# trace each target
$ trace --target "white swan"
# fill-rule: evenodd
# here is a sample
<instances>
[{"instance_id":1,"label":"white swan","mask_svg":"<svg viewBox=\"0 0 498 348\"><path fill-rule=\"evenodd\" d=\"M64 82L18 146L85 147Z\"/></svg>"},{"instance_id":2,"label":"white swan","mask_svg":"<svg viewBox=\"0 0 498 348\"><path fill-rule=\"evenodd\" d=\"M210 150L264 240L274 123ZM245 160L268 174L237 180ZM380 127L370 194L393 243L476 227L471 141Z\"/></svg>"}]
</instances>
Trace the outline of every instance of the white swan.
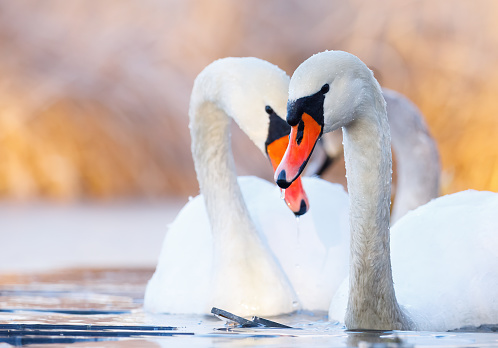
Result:
<instances>
[{"instance_id":1,"label":"white swan","mask_svg":"<svg viewBox=\"0 0 498 348\"><path fill-rule=\"evenodd\" d=\"M287 121L292 127L289 145L282 161L275 174L278 185L284 188L299 175L321 132L330 132L342 126L350 203L351 250L349 280L334 296L329 313L329 318L343 320L349 329L391 329L446 330L468 325L498 324L498 252L498 239L496 231L498 224L498 195L494 193L469 191L439 198L407 215L396 224L392 234L392 256L390 250L389 213L391 181L391 158L390 135L385 104L380 88L371 71L355 56L345 52L331 51L314 55L300 65L292 77L290 83ZM394 287L391 266L391 255L394 272Z\"/></svg>"},{"instance_id":2,"label":"white swan","mask_svg":"<svg viewBox=\"0 0 498 348\"><path fill-rule=\"evenodd\" d=\"M391 226L408 212L422 205L439 196L439 185L440 167L439 154L436 143L431 135L420 110L405 96L395 91L382 87L382 93L386 103L387 115L391 132L392 148L397 161L396 173L397 181L395 188L395 198L391 216ZM319 143L323 149L321 152L319 147L315 150L305 171L306 175L319 175L338 157L342 155L342 132L339 130L327 133L322 136Z\"/></svg>"},{"instance_id":3,"label":"white swan","mask_svg":"<svg viewBox=\"0 0 498 348\"><path fill-rule=\"evenodd\" d=\"M208 313L213 305L244 316L253 315L273 315L290 312L300 308L327 310L332 294L346 276L347 268L341 267L332 276L324 277L337 267L336 259L347 260L347 248L341 234L330 235L326 229L320 234L312 215L302 217L299 224L279 198L277 186L256 178L239 178L240 187L237 183L230 146L229 122L231 117L261 150L271 155L280 149L278 127L287 127L284 133L288 134L289 126L275 114L285 114L289 77L281 70L267 62L254 58L226 58L212 63L201 72L194 83L189 112L191 120L192 152L202 195L191 200L181 211L166 234L157 268L146 289L144 306L147 311L177 313ZM347 204L338 204L335 211L324 219L326 226L334 226L347 233ZM340 197L336 202L347 202L347 196L340 185L333 185L326 188L328 194ZM315 180L306 187L314 196L316 189ZM318 216L325 216L321 206L313 208ZM281 156L287 146L283 146Z\"/></svg>"}]
</instances>

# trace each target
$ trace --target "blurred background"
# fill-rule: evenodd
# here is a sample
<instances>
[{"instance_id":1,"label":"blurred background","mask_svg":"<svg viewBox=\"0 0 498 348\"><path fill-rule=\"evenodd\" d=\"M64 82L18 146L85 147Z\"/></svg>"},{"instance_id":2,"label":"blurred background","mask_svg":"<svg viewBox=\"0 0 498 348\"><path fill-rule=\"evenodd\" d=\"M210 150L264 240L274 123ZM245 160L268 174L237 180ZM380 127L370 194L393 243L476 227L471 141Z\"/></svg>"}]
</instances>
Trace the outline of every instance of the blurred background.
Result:
<instances>
[{"instance_id":1,"label":"blurred background","mask_svg":"<svg viewBox=\"0 0 498 348\"><path fill-rule=\"evenodd\" d=\"M498 191L498 21L498 2L491 0L346 0L317 0L310 2L295 0L257 0L249 1L217 0L107 0L103 1L65 0L0 0L0 183L1 211L3 235L21 229L10 204L49 201L59 204L89 202L161 202L165 210L156 206L156 221L143 208L143 221L149 221L148 228L138 221L133 233L143 233L157 221L155 235L159 244L170 220L189 197L199 192L191 157L187 110L191 89L196 75L213 60L228 56L255 56L272 62L291 74L298 65L312 54L325 50L344 50L355 54L373 69L382 86L396 90L406 95L421 109L442 153L442 194L468 189ZM233 146L239 175L252 174L271 180L272 172L268 162L234 125ZM344 168L340 165L326 177L344 183ZM42 221L34 220L31 234L39 237ZM38 209L30 205L22 217L29 220ZM32 239L20 239L28 245ZM132 222L122 222L130 229Z\"/></svg>"}]
</instances>

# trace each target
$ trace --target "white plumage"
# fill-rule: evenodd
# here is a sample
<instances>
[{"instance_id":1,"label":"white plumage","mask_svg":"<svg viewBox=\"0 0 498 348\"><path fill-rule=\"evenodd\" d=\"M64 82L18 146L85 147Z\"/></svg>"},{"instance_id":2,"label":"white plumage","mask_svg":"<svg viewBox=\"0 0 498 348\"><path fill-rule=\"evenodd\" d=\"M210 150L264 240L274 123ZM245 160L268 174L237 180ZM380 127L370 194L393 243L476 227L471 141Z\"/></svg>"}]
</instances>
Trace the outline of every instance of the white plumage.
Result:
<instances>
[{"instance_id":1,"label":"white plumage","mask_svg":"<svg viewBox=\"0 0 498 348\"><path fill-rule=\"evenodd\" d=\"M197 77L192 94L190 110L193 155L202 195L191 200L182 210L167 232L156 271L147 286L144 307L149 311L175 313L208 313L213 305L240 315L275 315L300 309L327 310L334 292L346 275L348 250L347 211L347 196L340 185L330 185L325 189L329 196L337 197L334 212L324 215L323 206L313 202L315 196L323 192L318 178L304 184L310 198L311 211L297 222L292 213L280 199L279 189L274 185L257 178L240 178L237 184L230 146L228 125L230 116L263 152L268 130L268 116L264 107L269 104L280 116L285 114L289 78L284 72L268 62L253 58L227 58L212 63ZM331 235L328 228L334 228L339 232ZM314 218L319 216L326 224Z\"/></svg>"},{"instance_id":2,"label":"white plumage","mask_svg":"<svg viewBox=\"0 0 498 348\"><path fill-rule=\"evenodd\" d=\"M468 191L441 197L409 213L395 224L390 235L389 226L389 206L391 182L391 166L390 135L384 100L379 86L370 70L356 57L345 52L331 51L317 54L300 65L291 79L289 100L293 101L317 94L325 83L331 87L323 99L324 133L342 127L344 135L344 146L350 203L351 253L349 277L334 296L329 312L329 319L344 321L349 329L396 329L447 330L469 325L498 324L498 239L496 231L498 226L498 197L497 193ZM276 178L280 173L280 167L276 172ZM282 162L284 169L289 164Z\"/></svg>"}]
</instances>

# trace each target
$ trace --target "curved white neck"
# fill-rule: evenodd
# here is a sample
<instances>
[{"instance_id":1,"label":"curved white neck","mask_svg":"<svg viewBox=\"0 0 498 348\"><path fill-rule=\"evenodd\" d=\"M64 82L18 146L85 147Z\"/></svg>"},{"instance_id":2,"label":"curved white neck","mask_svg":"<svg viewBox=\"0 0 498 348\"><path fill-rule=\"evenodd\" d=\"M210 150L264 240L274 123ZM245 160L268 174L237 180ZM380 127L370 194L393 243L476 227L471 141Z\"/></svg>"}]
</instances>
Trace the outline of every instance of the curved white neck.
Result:
<instances>
[{"instance_id":1,"label":"curved white neck","mask_svg":"<svg viewBox=\"0 0 498 348\"><path fill-rule=\"evenodd\" d=\"M236 311L241 315L246 316L254 314L263 315L274 315L291 312L298 309L296 296L285 275L257 229L250 216L238 184L231 147L230 134L230 118L247 117L245 105L240 103L241 98L229 92L234 90L230 77L215 69L215 73L204 72L194 83L189 112L192 143L192 153L201 193L203 194L210 224L213 241L212 247L213 253L213 263L210 288L211 294L209 305ZM253 117L249 126L255 127L265 132L264 122L269 123L267 115L259 120ZM240 87L244 79L234 79L235 83ZM264 103L260 108L264 113Z\"/></svg>"},{"instance_id":2,"label":"curved white neck","mask_svg":"<svg viewBox=\"0 0 498 348\"><path fill-rule=\"evenodd\" d=\"M251 219L241 193L237 180L236 172L231 148L230 133L230 118L215 103L207 101L199 105L191 115L191 121L192 153L201 193L204 197L216 246L218 240L222 241L235 231L256 235L256 229Z\"/></svg>"},{"instance_id":3,"label":"curved white neck","mask_svg":"<svg viewBox=\"0 0 498 348\"><path fill-rule=\"evenodd\" d=\"M189 111L191 138L191 149L201 193L204 197L216 246L222 244L229 234L237 234L238 238L234 239L234 243L250 236L257 237L257 230L250 217L239 187L231 147L230 128L232 118L264 154L264 144L268 131L269 118L264 110L265 105L260 99L264 92L256 87L266 82L265 78L280 81L277 77L281 75L280 71L275 71L275 67L268 63L254 58L226 58L214 62L203 70L195 80L192 92ZM282 86L269 85L268 90L277 89Z\"/></svg>"},{"instance_id":4,"label":"curved white neck","mask_svg":"<svg viewBox=\"0 0 498 348\"><path fill-rule=\"evenodd\" d=\"M384 101L380 93L381 89L377 88L365 96L364 107L358 107L353 121L343 128L347 179L350 202L351 251L350 260L350 288L348 306L345 321L348 328L369 329L407 329L409 324L399 307L395 296L391 270L389 236L391 177L392 166L389 127Z\"/></svg>"},{"instance_id":5,"label":"curved white neck","mask_svg":"<svg viewBox=\"0 0 498 348\"><path fill-rule=\"evenodd\" d=\"M261 150L265 152L265 141L268 135L269 119L266 109L268 105L279 110L285 107L285 99L288 83L288 76L277 67L267 62L254 58L224 58L211 63L196 77L191 96L189 110L192 154L201 191L209 219L213 245L206 245L205 249L211 249L213 256L207 305L234 311L242 316L256 315L275 315L291 312L299 308L295 292L274 256L268 247L264 236L256 227L250 216L238 184L231 147L230 134L230 122L232 117L240 127Z\"/></svg>"}]
</instances>

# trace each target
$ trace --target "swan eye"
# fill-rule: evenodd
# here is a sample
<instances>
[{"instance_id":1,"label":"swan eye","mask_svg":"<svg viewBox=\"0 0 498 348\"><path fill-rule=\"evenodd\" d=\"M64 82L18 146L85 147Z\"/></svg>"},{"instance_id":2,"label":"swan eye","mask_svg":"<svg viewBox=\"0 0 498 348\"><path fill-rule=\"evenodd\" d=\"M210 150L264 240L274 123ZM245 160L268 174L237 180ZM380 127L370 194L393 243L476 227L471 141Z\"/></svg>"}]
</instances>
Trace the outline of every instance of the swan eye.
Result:
<instances>
[{"instance_id":1,"label":"swan eye","mask_svg":"<svg viewBox=\"0 0 498 348\"><path fill-rule=\"evenodd\" d=\"M322 94L326 94L329 90L329 84L324 84L321 89L322 90L320 90Z\"/></svg>"},{"instance_id":2,"label":"swan eye","mask_svg":"<svg viewBox=\"0 0 498 348\"><path fill-rule=\"evenodd\" d=\"M270 115L274 112L272 108L268 105L265 107L265 111Z\"/></svg>"}]
</instances>

